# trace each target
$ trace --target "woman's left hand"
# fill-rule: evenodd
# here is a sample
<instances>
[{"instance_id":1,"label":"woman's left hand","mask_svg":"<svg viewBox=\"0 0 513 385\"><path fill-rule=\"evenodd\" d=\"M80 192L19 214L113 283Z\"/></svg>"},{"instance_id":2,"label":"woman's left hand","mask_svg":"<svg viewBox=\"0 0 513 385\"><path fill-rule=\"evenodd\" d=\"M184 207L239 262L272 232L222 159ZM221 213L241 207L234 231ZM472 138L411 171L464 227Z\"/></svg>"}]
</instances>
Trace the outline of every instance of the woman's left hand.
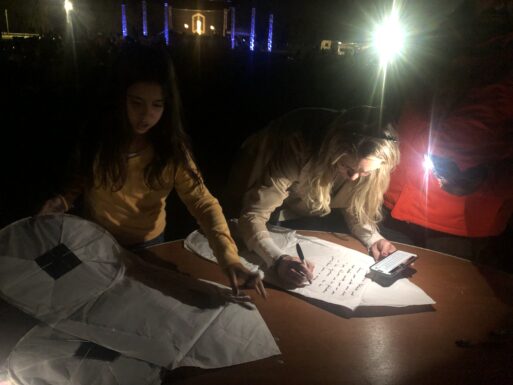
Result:
<instances>
[{"instance_id":1,"label":"woman's left hand","mask_svg":"<svg viewBox=\"0 0 513 385\"><path fill-rule=\"evenodd\" d=\"M374 259L377 261L382 258L387 256L398 249L389 241L385 239L381 239L377 241L370 247L370 252Z\"/></svg>"},{"instance_id":2,"label":"woman's left hand","mask_svg":"<svg viewBox=\"0 0 513 385\"><path fill-rule=\"evenodd\" d=\"M239 296L239 287L246 288L252 288L256 290L259 295L266 299L267 295L265 288L258 272L252 272L245 267L240 263L236 263L228 266L224 269L225 274L228 276L232 290L234 296ZM239 286L239 281L242 283Z\"/></svg>"}]
</instances>

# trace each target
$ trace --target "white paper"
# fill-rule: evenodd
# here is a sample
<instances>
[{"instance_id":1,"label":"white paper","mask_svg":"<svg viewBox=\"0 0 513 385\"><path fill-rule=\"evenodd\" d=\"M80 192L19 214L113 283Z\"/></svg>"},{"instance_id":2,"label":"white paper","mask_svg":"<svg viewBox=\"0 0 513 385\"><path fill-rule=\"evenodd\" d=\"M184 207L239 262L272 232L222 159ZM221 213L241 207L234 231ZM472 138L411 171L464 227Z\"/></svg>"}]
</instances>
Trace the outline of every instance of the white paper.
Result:
<instances>
[{"instance_id":1,"label":"white paper","mask_svg":"<svg viewBox=\"0 0 513 385\"><path fill-rule=\"evenodd\" d=\"M373 258L367 255L340 245L313 237L298 235L295 231L273 226L269 228L272 239L289 255L296 255L296 243L300 244L307 260L315 265L314 278L311 285L290 290L303 296L346 307L352 310L359 306L387 306L400 307L416 305L427 305L435 303L425 292L406 278L401 278L388 287L383 287L366 277L370 267L374 262ZM196 231L187 236L184 244L186 248L209 260L217 262L204 236ZM249 252L239 240L238 245L242 263L253 270L257 269L258 265L265 266L262 260L254 252ZM267 269L265 273L265 280L279 287L283 286L272 269ZM232 220L229 226L237 241L237 229Z\"/></svg>"},{"instance_id":2,"label":"white paper","mask_svg":"<svg viewBox=\"0 0 513 385\"><path fill-rule=\"evenodd\" d=\"M186 365L204 368L217 368L269 357L280 353L274 339L258 311L252 304L247 307L228 301L225 292L231 293L231 289L217 284L197 280L169 270L142 264L138 266L146 272L136 280L125 276L124 260L136 265L137 258L119 246L113 237L94 223L68 215L53 215L25 219L14 223L0 231L0 294L12 304L35 318L48 324L58 330L118 352L125 356L170 369Z\"/></svg>"},{"instance_id":3,"label":"white paper","mask_svg":"<svg viewBox=\"0 0 513 385\"><path fill-rule=\"evenodd\" d=\"M76 354L86 341L65 333L60 332L41 323L28 332L18 343L9 356L8 365L8 371L11 380L20 385L46 384L57 385L156 385L161 383L160 376L161 368L157 366L138 360L117 355L105 360L97 359L91 351L95 348L85 345L89 349L81 354Z\"/></svg>"},{"instance_id":4,"label":"white paper","mask_svg":"<svg viewBox=\"0 0 513 385\"><path fill-rule=\"evenodd\" d=\"M302 295L353 309L360 305L365 289L369 283L369 279L365 277L368 271L369 266L373 264L373 259L365 255L354 250L339 246L332 243L322 243L320 239L315 239L316 242L306 237L302 237L298 236L298 242L301 246L306 258L315 265L312 283L306 286L291 290ZM284 250L290 255L296 255L295 246Z\"/></svg>"},{"instance_id":5,"label":"white paper","mask_svg":"<svg viewBox=\"0 0 513 385\"><path fill-rule=\"evenodd\" d=\"M170 369L174 369L183 366L193 366L203 368L215 368L239 364L280 354L279 350L269 330L254 305L247 304L249 308L227 301L221 291L232 292L229 288L208 282L190 282L195 286L185 287L180 281L180 287L176 287L171 296L129 278L125 278L95 301L82 308L68 319L60 321L55 327L65 332L99 344L128 356Z\"/></svg>"}]
</instances>

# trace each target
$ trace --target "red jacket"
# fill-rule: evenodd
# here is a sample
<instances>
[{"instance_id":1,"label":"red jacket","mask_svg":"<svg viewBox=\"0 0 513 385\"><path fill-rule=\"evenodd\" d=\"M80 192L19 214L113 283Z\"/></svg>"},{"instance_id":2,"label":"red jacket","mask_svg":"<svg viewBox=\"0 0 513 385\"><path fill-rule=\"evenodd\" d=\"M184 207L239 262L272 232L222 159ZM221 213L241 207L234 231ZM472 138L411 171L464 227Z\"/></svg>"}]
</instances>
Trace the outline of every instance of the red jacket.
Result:
<instances>
[{"instance_id":1,"label":"red jacket","mask_svg":"<svg viewBox=\"0 0 513 385\"><path fill-rule=\"evenodd\" d=\"M400 133L401 163L392 175L390 187L385 196L385 205L392 210L391 214L393 218L413 223L431 229L451 234L472 237L481 237L497 235L503 232L513 212L513 176L508 174L507 170L498 170L488 177L478 190L472 194L465 196L458 196L449 194L441 189L438 182L431 172L425 173L423 166L423 157L428 151L429 120L418 115L408 110L403 116L400 122ZM431 145L431 153L441 155L436 146Z\"/></svg>"},{"instance_id":2,"label":"red jacket","mask_svg":"<svg viewBox=\"0 0 513 385\"><path fill-rule=\"evenodd\" d=\"M498 235L503 232L513 212L513 74L509 72L502 80L491 84L470 88L465 97L445 118L437 121L431 119L429 108L423 108L410 104L404 110L398 125L401 154L401 163L392 175L390 187L385 196L385 205L390 208L392 217L396 219L409 222L431 229L451 234L472 237L482 237ZM481 164L489 165L488 175L477 191L469 195L461 196L452 195L442 190L432 172L425 172L423 165L424 155L429 153L451 159L463 170Z\"/></svg>"}]
</instances>

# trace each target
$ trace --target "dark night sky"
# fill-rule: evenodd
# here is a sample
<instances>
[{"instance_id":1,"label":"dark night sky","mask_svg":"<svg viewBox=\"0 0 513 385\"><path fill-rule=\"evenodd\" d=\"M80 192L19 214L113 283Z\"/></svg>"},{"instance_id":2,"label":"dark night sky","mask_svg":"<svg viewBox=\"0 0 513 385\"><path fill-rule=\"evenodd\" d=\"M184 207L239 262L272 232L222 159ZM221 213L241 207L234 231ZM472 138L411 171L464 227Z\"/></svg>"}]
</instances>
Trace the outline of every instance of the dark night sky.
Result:
<instances>
[{"instance_id":1,"label":"dark night sky","mask_svg":"<svg viewBox=\"0 0 513 385\"><path fill-rule=\"evenodd\" d=\"M275 19L290 27L296 27L306 35L312 35L316 40L323 39L353 39L360 40L364 39L370 23L390 8L392 1L376 0L324 0L320 1L304 0L234 0L234 3L242 7L250 7L254 5L260 13L268 13L272 11L275 15ZM431 29L438 24L464 0L404 0L395 2L402 7L404 18L415 33Z\"/></svg>"},{"instance_id":2,"label":"dark night sky","mask_svg":"<svg viewBox=\"0 0 513 385\"><path fill-rule=\"evenodd\" d=\"M249 24L250 7L254 6L257 10L257 28L263 29L269 13L273 12L277 30L281 32L285 38L303 42L309 44L325 39L356 40L364 40L369 30L370 20L383 13L385 9L389 9L392 1L388 0L235 0L228 2L217 0L168 0L176 7L200 7L205 4L221 7L233 5L237 7L238 11L237 18L240 26ZM402 5L404 18L409 24L411 29L422 32L435 26L463 0L404 0L395 2ZM63 0L0 0L0 10L9 9L11 29L16 31L16 26L22 24L37 14L34 10L39 6L60 5ZM81 4L95 3L95 5L104 4L106 9L116 8L121 2L120 0L73 0L78 8ZM134 7L139 7L140 0L126 0L127 5ZM0 28L5 31L5 18L2 11ZM161 4L162 0L147 0L148 4Z\"/></svg>"},{"instance_id":3,"label":"dark night sky","mask_svg":"<svg viewBox=\"0 0 513 385\"><path fill-rule=\"evenodd\" d=\"M230 4L220 1L209 1L219 7L236 6L237 28L248 31L251 6L257 9L257 39L265 38L269 12L274 14L276 39L275 55L246 55L243 49L220 53L208 38L200 45L176 45L175 65L179 76L188 132L191 136L198 161L212 192L222 192L231 159L244 139L279 115L296 107L313 106L339 108L372 102L375 68L364 54L361 61L340 60L333 55L314 55L322 39L359 41L367 39L373 23L391 7L392 0L233 0ZM98 51L99 55L91 55L88 37L94 37L97 31L117 36L121 33L120 0L72 0L76 8L74 22L81 61L74 67L69 43L59 50L59 39L52 43L46 38L38 55L30 55L30 44L25 51L14 50L9 69L0 72L0 83L5 91L1 93L0 114L5 129L4 142L9 144L0 155L0 173L7 188L0 190L0 227L22 217L33 214L44 201L62 189L65 172L69 172L71 152L85 121L93 119L95 106L105 107L102 102L110 94L101 92L109 85L96 79L108 79L108 65L101 63L103 51ZM464 4L462 11L470 10L473 3L487 0L395 0L397 4L403 3L402 18L409 30L418 35L413 50L408 50L407 60L388 74L387 99L389 109L398 111L409 90L430 86L428 75L436 71L435 59L448 57L428 48L438 48L438 35L428 33L442 23L459 6ZM5 31L4 9L8 9L11 32L52 32L67 25L62 0L0 0L0 30ZM194 224L183 207L169 213L178 223L176 233L167 234L170 240L185 236ZM149 26L151 35L162 30L163 0L147 0L149 13L157 21ZM129 26L140 32L141 0L126 0L129 16ZM206 0L167 0L176 7L199 8ZM183 36L186 43L199 41ZM216 154L212 156L212 144L216 145ZM11 50L6 50L5 58L11 57Z\"/></svg>"}]
</instances>

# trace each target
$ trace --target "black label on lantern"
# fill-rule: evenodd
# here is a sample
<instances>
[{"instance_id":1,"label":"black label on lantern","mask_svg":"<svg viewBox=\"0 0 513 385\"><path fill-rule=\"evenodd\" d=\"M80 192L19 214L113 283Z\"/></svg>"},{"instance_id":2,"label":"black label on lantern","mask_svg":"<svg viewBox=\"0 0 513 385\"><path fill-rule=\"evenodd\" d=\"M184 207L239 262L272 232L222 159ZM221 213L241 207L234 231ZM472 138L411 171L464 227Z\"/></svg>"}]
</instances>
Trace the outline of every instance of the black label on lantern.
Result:
<instances>
[{"instance_id":1,"label":"black label on lantern","mask_svg":"<svg viewBox=\"0 0 513 385\"><path fill-rule=\"evenodd\" d=\"M87 359L91 359L108 362L112 362L117 359L120 355L120 353L113 350L109 349L88 341L84 341L75 352L74 356L77 357Z\"/></svg>"},{"instance_id":2,"label":"black label on lantern","mask_svg":"<svg viewBox=\"0 0 513 385\"><path fill-rule=\"evenodd\" d=\"M60 244L55 247L44 254L35 259L36 263L49 275L56 280L82 263L80 259L66 246L64 244Z\"/></svg>"}]
</instances>

